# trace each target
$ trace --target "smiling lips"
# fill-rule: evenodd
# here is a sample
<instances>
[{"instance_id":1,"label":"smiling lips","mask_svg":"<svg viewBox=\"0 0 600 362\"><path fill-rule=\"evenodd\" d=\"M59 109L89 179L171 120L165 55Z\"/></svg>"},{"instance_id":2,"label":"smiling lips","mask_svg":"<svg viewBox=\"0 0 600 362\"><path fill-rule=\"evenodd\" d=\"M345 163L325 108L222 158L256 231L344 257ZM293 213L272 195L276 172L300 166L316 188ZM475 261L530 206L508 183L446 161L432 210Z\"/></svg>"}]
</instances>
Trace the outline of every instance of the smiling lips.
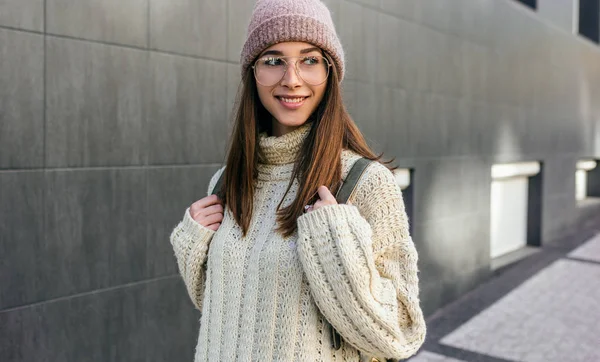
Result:
<instances>
[{"instance_id":1,"label":"smiling lips","mask_svg":"<svg viewBox=\"0 0 600 362\"><path fill-rule=\"evenodd\" d=\"M305 101L308 97L307 96L293 97L276 96L282 106L289 109L297 109L301 107L305 102Z\"/></svg>"}]
</instances>

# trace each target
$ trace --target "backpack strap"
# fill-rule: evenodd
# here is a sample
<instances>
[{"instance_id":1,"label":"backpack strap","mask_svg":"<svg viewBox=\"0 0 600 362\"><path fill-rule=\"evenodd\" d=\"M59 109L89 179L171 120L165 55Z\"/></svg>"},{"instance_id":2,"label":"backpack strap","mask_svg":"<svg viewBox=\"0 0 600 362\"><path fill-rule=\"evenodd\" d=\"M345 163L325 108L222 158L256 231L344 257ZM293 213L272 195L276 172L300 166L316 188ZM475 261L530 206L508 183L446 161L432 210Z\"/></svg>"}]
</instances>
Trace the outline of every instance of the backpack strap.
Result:
<instances>
[{"instance_id":1,"label":"backpack strap","mask_svg":"<svg viewBox=\"0 0 600 362\"><path fill-rule=\"evenodd\" d=\"M219 178L214 186L211 194L214 195L220 193L221 191L224 180L225 170L223 170L223 171L219 177Z\"/></svg>"},{"instance_id":2,"label":"backpack strap","mask_svg":"<svg viewBox=\"0 0 600 362\"><path fill-rule=\"evenodd\" d=\"M359 158L353 165L338 191L336 194L336 201L340 204L345 204L350 198L353 194L355 190L356 186L367 168L373 161L365 158Z\"/></svg>"},{"instance_id":3,"label":"backpack strap","mask_svg":"<svg viewBox=\"0 0 600 362\"><path fill-rule=\"evenodd\" d=\"M353 194L359 181L367 168L373 161L365 158L359 158L353 165L335 196L338 204L346 204ZM339 350L341 347L341 342L342 338L333 326L329 325L331 336L332 349Z\"/></svg>"},{"instance_id":4,"label":"backpack strap","mask_svg":"<svg viewBox=\"0 0 600 362\"><path fill-rule=\"evenodd\" d=\"M342 185L338 190L335 196L338 204L345 204L353 194L358 183L365 171L372 161L365 158L360 158L354 163ZM214 187L211 194L216 194L220 193L224 180L225 170L221 174Z\"/></svg>"},{"instance_id":5,"label":"backpack strap","mask_svg":"<svg viewBox=\"0 0 600 362\"><path fill-rule=\"evenodd\" d=\"M360 158L354 163L342 185L336 194L336 201L340 204L346 203L352 197L357 185L368 166L374 161L364 158ZM332 349L339 350L341 347L341 343L342 339L338 332L328 323L331 334ZM388 359L382 360L369 357L367 361L395 362L399 362L399 360L393 359Z\"/></svg>"}]
</instances>

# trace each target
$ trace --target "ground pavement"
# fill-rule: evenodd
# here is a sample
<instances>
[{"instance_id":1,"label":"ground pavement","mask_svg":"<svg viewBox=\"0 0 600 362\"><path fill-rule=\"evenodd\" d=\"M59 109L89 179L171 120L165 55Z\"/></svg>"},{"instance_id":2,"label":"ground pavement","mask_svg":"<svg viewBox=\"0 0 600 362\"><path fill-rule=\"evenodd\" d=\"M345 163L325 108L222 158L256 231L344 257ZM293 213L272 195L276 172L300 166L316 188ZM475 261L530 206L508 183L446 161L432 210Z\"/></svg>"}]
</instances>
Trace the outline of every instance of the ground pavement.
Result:
<instances>
[{"instance_id":1,"label":"ground pavement","mask_svg":"<svg viewBox=\"0 0 600 362\"><path fill-rule=\"evenodd\" d=\"M600 233L587 235L579 241L566 242L568 245L552 245L540 249L538 253L500 272L491 280L449 306L435 313L428 321L428 337L423 349L409 362L442 362L475 361L505 362L510 361L541 362L600 362Z\"/></svg>"}]
</instances>

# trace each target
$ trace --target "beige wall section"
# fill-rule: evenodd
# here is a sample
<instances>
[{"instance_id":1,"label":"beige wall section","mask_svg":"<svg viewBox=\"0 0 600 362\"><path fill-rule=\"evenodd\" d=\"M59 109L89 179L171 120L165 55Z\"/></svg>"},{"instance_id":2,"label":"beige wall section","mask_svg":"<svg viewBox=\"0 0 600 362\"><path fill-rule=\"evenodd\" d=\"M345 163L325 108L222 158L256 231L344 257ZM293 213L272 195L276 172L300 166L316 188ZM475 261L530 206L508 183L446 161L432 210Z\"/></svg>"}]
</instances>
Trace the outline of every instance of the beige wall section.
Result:
<instances>
[{"instance_id":1,"label":"beige wall section","mask_svg":"<svg viewBox=\"0 0 600 362\"><path fill-rule=\"evenodd\" d=\"M579 0L538 0L538 12L541 17L549 21L556 26L568 32L577 33L578 26Z\"/></svg>"}]
</instances>

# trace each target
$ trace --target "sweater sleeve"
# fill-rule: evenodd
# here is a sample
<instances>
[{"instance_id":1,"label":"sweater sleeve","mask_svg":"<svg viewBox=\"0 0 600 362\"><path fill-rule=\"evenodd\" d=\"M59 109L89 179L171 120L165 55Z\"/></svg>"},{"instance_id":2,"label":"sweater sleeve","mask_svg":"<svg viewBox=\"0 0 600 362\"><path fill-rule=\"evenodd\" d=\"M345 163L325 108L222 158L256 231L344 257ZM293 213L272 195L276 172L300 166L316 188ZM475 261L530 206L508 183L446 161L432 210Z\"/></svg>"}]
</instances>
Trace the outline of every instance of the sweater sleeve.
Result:
<instances>
[{"instance_id":1,"label":"sweater sleeve","mask_svg":"<svg viewBox=\"0 0 600 362\"><path fill-rule=\"evenodd\" d=\"M175 228L170 235L170 241L174 251L180 275L181 275L189 295L195 307L201 310L206 276L205 271L209 245L215 232L203 226L194 220L191 216L188 208L185 212L183 219ZM216 183L224 168L222 168L213 176L209 184L208 193L210 195Z\"/></svg>"},{"instance_id":2,"label":"sweater sleeve","mask_svg":"<svg viewBox=\"0 0 600 362\"><path fill-rule=\"evenodd\" d=\"M299 243L298 252L315 301L322 313L345 340L363 352L382 358L406 358L416 353L425 340L426 326L420 306L417 270L417 253L408 231L408 224L401 193L391 172L379 164L372 165L365 181L357 186L357 193L352 205L330 205L301 216L298 220Z\"/></svg>"}]
</instances>

